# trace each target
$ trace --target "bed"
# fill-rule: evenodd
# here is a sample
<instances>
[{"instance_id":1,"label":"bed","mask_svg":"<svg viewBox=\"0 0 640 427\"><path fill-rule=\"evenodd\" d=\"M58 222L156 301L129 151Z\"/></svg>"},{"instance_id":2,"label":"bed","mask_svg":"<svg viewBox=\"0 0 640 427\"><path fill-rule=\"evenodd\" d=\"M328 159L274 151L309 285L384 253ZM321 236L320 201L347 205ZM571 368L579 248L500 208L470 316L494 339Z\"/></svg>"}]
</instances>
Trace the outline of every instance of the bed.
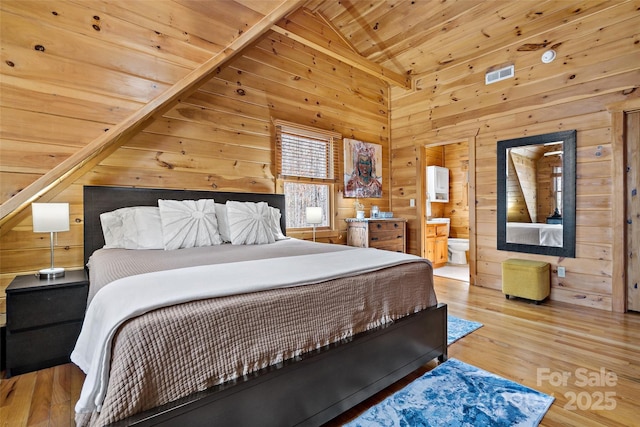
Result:
<instances>
[{"instance_id":1,"label":"bed","mask_svg":"<svg viewBox=\"0 0 640 427\"><path fill-rule=\"evenodd\" d=\"M525 223L509 222L507 225L507 234L506 241L509 243L514 243L530 245L562 247L563 243L563 224Z\"/></svg>"},{"instance_id":2,"label":"bed","mask_svg":"<svg viewBox=\"0 0 640 427\"><path fill-rule=\"evenodd\" d=\"M304 352L294 351L271 357L268 364L262 363L202 389L191 390L177 399L129 414L124 419L108 420L111 425L212 425L256 426L322 425L435 358L444 361L447 356L446 331L447 305L435 303L417 308L409 314L381 322L373 318L363 331L356 330L306 347ZM214 199L218 204L229 201L265 202L281 211L280 226L285 231L285 203L283 195L86 186L84 190L85 258L88 264L91 256L105 245L100 214L129 206L157 206L159 199L180 200ZM240 296L230 295L154 310L128 321L118 328L113 340L111 376L126 357L121 357L120 347L143 346L135 342L146 338L130 325L142 323L158 328L152 319L165 310L196 306L198 310L210 310L204 304L221 304L238 298L242 304L270 304L268 312L295 311L278 305L308 295L323 295L325 291L312 285L252 291ZM316 256L345 258L353 248L306 242L277 242L268 248L278 254L259 255L257 259L212 266L218 274L248 265L276 265L286 261L280 250L288 245L303 253L299 259ZM396 266L348 278L337 278L321 283L334 289L367 285L370 276L377 278L371 286L383 293L382 282L405 282L407 277L425 275L423 288L432 287L432 270L424 270L423 262L405 266ZM130 396L119 397L125 388L111 377L105 393L113 400L134 398ZM141 377L141 383L148 366L144 365L124 368ZM161 326L168 329L179 321L169 316ZM366 249L368 254L383 255L386 251ZM225 247L225 253L239 250L231 244ZM101 424L105 422L93 413L93 421ZM203 311L207 316L227 316ZM248 250L262 251L258 244ZM177 274L183 270L176 269L168 273ZM221 320L213 323L225 327ZM146 392L154 388L152 382ZM236 342L236 337L225 342ZM341 315L338 307L335 316ZM192 339L181 335L181 339Z\"/></svg>"}]
</instances>

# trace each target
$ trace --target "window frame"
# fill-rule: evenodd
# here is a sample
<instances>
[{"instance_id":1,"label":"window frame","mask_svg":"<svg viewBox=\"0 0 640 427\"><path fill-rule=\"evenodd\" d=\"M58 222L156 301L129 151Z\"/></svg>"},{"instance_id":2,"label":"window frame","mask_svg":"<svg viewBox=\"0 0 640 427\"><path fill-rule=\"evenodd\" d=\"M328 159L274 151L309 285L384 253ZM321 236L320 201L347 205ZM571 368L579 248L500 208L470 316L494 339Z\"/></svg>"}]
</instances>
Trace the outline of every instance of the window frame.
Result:
<instances>
[{"instance_id":1,"label":"window frame","mask_svg":"<svg viewBox=\"0 0 640 427\"><path fill-rule=\"evenodd\" d=\"M328 186L328 202L325 214L327 218L328 225L317 227L316 230L335 230L336 225L334 220L336 189L336 185L339 181L340 151L338 148L339 144L342 139L342 135L336 132L297 124L280 120L274 120L276 164L278 188L281 193L285 195L285 184L286 182ZM287 175L283 173L282 166L283 155L282 144L282 134L289 134L299 137L325 141L330 145L330 152L327 178L313 178L294 175ZM312 230L312 225L304 227L298 227L287 229L296 232L303 232Z\"/></svg>"}]
</instances>

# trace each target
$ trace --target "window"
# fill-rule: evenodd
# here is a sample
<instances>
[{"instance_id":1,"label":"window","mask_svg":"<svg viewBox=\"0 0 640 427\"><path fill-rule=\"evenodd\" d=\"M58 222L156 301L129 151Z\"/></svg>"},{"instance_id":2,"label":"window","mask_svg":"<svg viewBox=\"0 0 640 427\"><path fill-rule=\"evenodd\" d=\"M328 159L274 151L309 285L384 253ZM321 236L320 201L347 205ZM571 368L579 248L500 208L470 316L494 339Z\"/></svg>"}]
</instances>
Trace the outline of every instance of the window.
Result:
<instances>
[{"instance_id":1,"label":"window","mask_svg":"<svg viewBox=\"0 0 640 427\"><path fill-rule=\"evenodd\" d=\"M284 193L286 197L287 229L306 228L310 227L305 218L306 207L315 206L321 207L323 211L323 222L318 226L323 227L331 227L331 203L337 173L336 168L338 162L336 145L341 136L337 133L276 120L276 141L277 165L279 178L283 181Z\"/></svg>"}]
</instances>

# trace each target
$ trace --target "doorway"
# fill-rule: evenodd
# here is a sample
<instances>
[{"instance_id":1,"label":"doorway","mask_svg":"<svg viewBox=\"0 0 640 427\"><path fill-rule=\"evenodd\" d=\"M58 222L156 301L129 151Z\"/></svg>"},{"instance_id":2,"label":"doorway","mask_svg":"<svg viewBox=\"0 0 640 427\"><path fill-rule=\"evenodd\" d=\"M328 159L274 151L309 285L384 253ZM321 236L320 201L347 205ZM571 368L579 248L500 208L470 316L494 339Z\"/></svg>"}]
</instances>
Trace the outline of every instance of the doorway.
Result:
<instances>
[{"instance_id":1,"label":"doorway","mask_svg":"<svg viewBox=\"0 0 640 427\"><path fill-rule=\"evenodd\" d=\"M425 145L421 152L420 173L422 184L422 203L420 220L422 225L421 246L421 255L427 259L435 258L439 261L434 263L434 275L464 281L473 284L475 279L475 204L471 201L475 200L474 183L475 157L475 138L466 138L461 140L434 143ZM449 179L449 196L447 202L433 201L428 196L427 166L440 166L448 169ZM457 252L452 258L448 242L445 251L445 260L438 252L442 250L442 239L440 235L434 236L432 232L435 227L433 223L439 222L441 218L448 219L448 239L464 239L461 241L449 240L456 245ZM461 258L460 245L466 245L464 240L468 241L468 251L464 251ZM463 264L461 260L465 258L467 262Z\"/></svg>"}]
</instances>

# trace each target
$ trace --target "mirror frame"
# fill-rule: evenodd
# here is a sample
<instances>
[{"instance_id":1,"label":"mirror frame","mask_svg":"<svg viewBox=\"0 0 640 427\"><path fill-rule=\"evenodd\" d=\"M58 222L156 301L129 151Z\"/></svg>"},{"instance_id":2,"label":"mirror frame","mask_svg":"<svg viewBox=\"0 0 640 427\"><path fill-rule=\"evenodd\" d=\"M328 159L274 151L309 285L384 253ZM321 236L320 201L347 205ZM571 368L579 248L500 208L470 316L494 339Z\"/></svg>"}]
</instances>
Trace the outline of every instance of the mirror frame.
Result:
<instances>
[{"instance_id":1,"label":"mirror frame","mask_svg":"<svg viewBox=\"0 0 640 427\"><path fill-rule=\"evenodd\" d=\"M497 214L497 249L509 251L575 258L576 212L576 130L570 130L520 138L498 141L497 156L497 191L498 195ZM546 143L563 140L562 202L563 210L562 214L563 220L563 247L557 247L510 243L506 241L507 208L506 155L509 148Z\"/></svg>"}]
</instances>

